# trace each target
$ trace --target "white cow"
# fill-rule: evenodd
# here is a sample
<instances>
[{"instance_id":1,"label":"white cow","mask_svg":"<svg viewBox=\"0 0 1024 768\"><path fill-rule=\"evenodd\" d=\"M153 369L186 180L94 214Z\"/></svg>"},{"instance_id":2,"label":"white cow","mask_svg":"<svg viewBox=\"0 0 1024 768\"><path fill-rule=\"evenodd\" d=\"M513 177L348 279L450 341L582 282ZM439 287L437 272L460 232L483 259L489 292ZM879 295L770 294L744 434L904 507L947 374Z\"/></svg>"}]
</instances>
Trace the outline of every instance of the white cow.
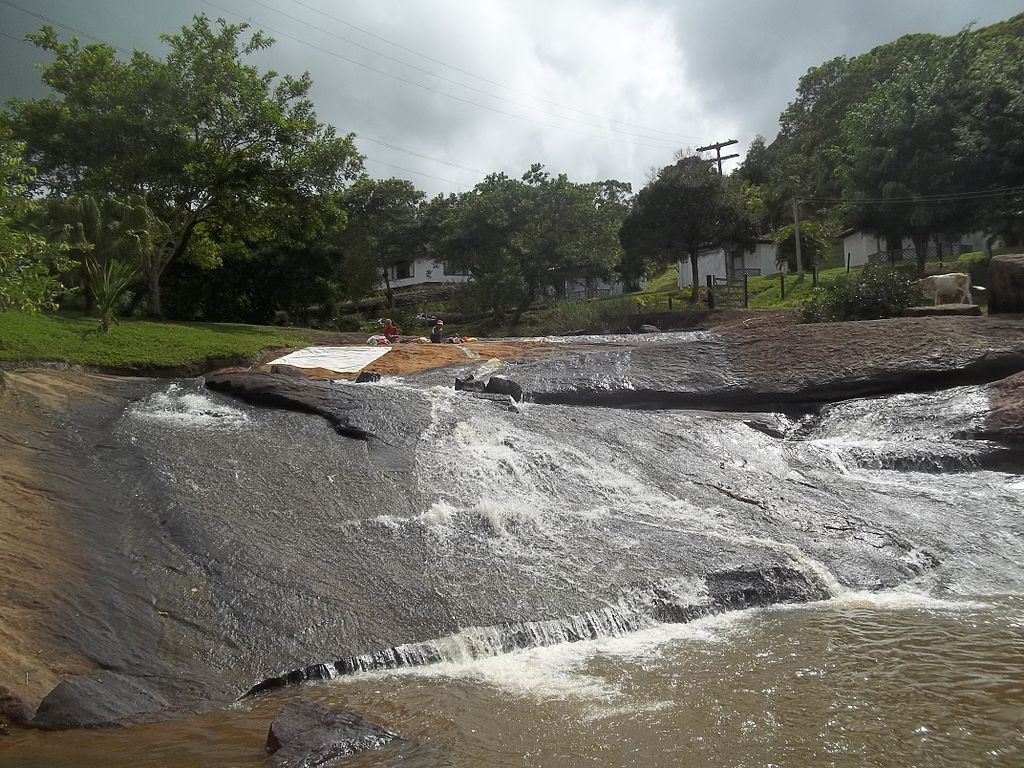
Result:
<instances>
[{"instance_id":1,"label":"white cow","mask_svg":"<svg viewBox=\"0 0 1024 768\"><path fill-rule=\"evenodd\" d=\"M933 299L935 306L945 302L946 297L952 300L948 303L960 303L973 304L971 280L970 275L963 273L950 273L946 274L929 276L916 281L916 285L920 287L925 296ZM972 286L976 290L986 290L979 286Z\"/></svg>"}]
</instances>

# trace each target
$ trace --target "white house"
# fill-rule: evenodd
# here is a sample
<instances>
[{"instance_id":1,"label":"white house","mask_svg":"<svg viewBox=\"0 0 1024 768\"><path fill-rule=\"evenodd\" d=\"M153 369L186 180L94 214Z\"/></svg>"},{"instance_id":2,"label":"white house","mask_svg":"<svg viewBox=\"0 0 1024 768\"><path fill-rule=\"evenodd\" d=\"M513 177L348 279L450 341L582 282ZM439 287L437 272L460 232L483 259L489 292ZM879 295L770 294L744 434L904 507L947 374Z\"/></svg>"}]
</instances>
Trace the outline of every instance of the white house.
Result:
<instances>
[{"instance_id":1,"label":"white house","mask_svg":"<svg viewBox=\"0 0 1024 768\"><path fill-rule=\"evenodd\" d=\"M879 263L887 261L889 257L885 238L857 230L847 230L842 236L844 258L848 260L849 266L861 266L871 263ZM956 241L936 238L929 243L927 256L928 260L955 260L962 253L985 250L985 233L977 232L963 236ZM916 258L916 249L910 238L904 238L899 251L895 255L897 260L912 260Z\"/></svg>"},{"instance_id":2,"label":"white house","mask_svg":"<svg viewBox=\"0 0 1024 768\"><path fill-rule=\"evenodd\" d=\"M758 239L750 249L730 245L701 251L698 255L698 264L699 278L703 283L708 275L713 275L717 283L742 281L744 275L755 276L775 274L781 271L776 262L777 249L772 241L765 239ZM678 286L682 288L691 285L691 266L688 259L678 261Z\"/></svg>"},{"instance_id":3,"label":"white house","mask_svg":"<svg viewBox=\"0 0 1024 768\"><path fill-rule=\"evenodd\" d=\"M448 262L433 259L429 256L404 261L388 267L388 278L393 289L432 283L462 283L471 279L467 271L458 269Z\"/></svg>"}]
</instances>

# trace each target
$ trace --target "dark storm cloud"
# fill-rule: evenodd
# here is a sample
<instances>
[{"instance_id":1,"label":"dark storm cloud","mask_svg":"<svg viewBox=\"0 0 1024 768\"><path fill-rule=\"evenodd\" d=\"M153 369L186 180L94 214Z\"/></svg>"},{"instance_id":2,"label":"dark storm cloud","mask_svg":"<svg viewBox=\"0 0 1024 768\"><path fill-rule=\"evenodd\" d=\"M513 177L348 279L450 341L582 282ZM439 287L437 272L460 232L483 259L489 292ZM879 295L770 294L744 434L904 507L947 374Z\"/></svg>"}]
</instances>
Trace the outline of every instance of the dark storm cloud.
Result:
<instances>
[{"instance_id":1,"label":"dark storm cloud","mask_svg":"<svg viewBox=\"0 0 1024 768\"><path fill-rule=\"evenodd\" d=\"M101 37L122 49L140 48L160 54L159 32L175 31L198 12L269 29L278 43L256 61L259 66L289 73L311 72L318 116L344 133L355 131L373 176L405 176L431 193L469 188L486 172L500 170L518 176L534 161L578 179L619 178L642 185L650 168L671 162L673 150L724 138L740 138L742 148L758 133L773 136L779 114L793 97L799 75L835 55L854 55L910 32L952 33L974 20L985 25L1019 11L1016 0L979 2L851 0L847 2L724 0L720 1L508 0L178 0L0 0L0 98L41 94L35 64L48 59L17 39L44 23L40 16L75 28L57 27L60 34Z\"/></svg>"}]
</instances>

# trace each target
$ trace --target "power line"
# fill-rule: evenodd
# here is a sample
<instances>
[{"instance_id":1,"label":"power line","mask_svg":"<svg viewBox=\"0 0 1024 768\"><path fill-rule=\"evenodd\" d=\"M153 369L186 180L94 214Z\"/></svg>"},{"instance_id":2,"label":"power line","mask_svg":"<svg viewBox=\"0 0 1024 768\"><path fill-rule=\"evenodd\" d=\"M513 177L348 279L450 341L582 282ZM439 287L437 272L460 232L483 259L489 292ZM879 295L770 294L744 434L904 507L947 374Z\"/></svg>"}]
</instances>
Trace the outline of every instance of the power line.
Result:
<instances>
[{"instance_id":1,"label":"power line","mask_svg":"<svg viewBox=\"0 0 1024 768\"><path fill-rule=\"evenodd\" d=\"M349 58L329 49L320 46L252 19L253 23L271 32L327 54L338 59L441 96L482 109L534 124L605 141L611 141L641 147L646 147L663 150L671 150L677 148L666 144L657 145L634 141L613 136L601 136L515 114L441 91L377 68L354 59ZM209 0L201 0L205 4L236 17L243 17L238 13L224 8Z\"/></svg>"},{"instance_id":2,"label":"power line","mask_svg":"<svg viewBox=\"0 0 1024 768\"><path fill-rule=\"evenodd\" d=\"M808 202L844 204L915 203L945 202L949 201L981 199L1004 196L1011 194L1024 194L1024 186L1019 186L990 190L981 190L958 193L951 193L898 198L853 199L833 198L797 197L797 202Z\"/></svg>"},{"instance_id":3,"label":"power line","mask_svg":"<svg viewBox=\"0 0 1024 768\"><path fill-rule=\"evenodd\" d=\"M399 166L384 162L367 156L366 159L372 162L409 173L445 182L456 186L462 189L467 188L467 184L460 182L435 176Z\"/></svg>"},{"instance_id":4,"label":"power line","mask_svg":"<svg viewBox=\"0 0 1024 768\"><path fill-rule=\"evenodd\" d=\"M125 49L119 47L101 38L95 37L77 28L54 19L25 9L7 0L0 0L0 4L7 6L26 13L45 22L71 30L98 43L108 45L118 50L128 53ZM424 159L440 163L474 173L483 174L487 172L468 167L413 151L391 143L365 136L359 136L358 138L375 143L390 149L406 153ZM0 35L21 43L35 47L32 42L23 38L19 38L0 30ZM466 186L459 182L454 182L425 174L419 174L462 186ZM419 173L397 166L391 166L412 173Z\"/></svg>"},{"instance_id":5,"label":"power line","mask_svg":"<svg viewBox=\"0 0 1024 768\"><path fill-rule=\"evenodd\" d=\"M256 4L309 28L321 32L372 54L435 78L439 80L500 101L558 119L571 121L592 128L604 128L605 126L538 108L535 106L501 96L489 91L474 87L395 57L386 54L331 31L317 26L276 8L260 0L250 0ZM652 141L669 141L673 139L637 134L612 127L612 129L626 136ZM330 14L324 14L331 18Z\"/></svg>"},{"instance_id":6,"label":"power line","mask_svg":"<svg viewBox=\"0 0 1024 768\"><path fill-rule=\"evenodd\" d=\"M98 43L102 43L108 45L117 50L128 55L132 55L130 51L108 42L102 39L89 34L75 27L22 7L8 0L0 0L0 4L7 6L52 25L59 26L77 33L82 36Z\"/></svg>"},{"instance_id":7,"label":"power line","mask_svg":"<svg viewBox=\"0 0 1024 768\"><path fill-rule=\"evenodd\" d=\"M364 140L417 157L439 163L470 172L486 175L487 171L471 168L438 158L433 157L410 150L390 143L371 138L361 134L357 134L357 141Z\"/></svg>"},{"instance_id":8,"label":"power line","mask_svg":"<svg viewBox=\"0 0 1024 768\"><path fill-rule=\"evenodd\" d=\"M382 42L413 54L422 58L473 78L521 95L585 116L651 132L665 134L671 138L693 139L704 140L706 137L698 137L622 121L571 107L554 100L548 99L481 76L380 36L370 31L307 4L299 0L292 0L296 4L306 8Z\"/></svg>"}]
</instances>

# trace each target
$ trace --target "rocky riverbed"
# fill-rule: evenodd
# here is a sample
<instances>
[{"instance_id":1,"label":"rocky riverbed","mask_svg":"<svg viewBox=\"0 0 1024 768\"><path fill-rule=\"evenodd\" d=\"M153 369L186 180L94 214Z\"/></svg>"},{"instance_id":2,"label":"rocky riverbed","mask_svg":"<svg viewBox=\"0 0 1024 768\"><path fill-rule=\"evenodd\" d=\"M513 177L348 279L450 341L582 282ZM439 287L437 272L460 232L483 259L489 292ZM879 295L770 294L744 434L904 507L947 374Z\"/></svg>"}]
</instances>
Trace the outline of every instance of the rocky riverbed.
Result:
<instances>
[{"instance_id":1,"label":"rocky riverbed","mask_svg":"<svg viewBox=\"0 0 1024 768\"><path fill-rule=\"evenodd\" d=\"M236 372L177 382L25 370L6 375L0 410L0 569L4 618L0 633L0 716L17 724L38 712L37 726L58 728L166 716L232 701L260 682L334 675L319 665L371 666L429 661L439 640L476 626L476 642L515 646L532 634L549 642L780 599L812 599L830 594L832 581L859 588L890 587L956 560L959 545L940 534L945 507L922 506L915 523L892 516L915 497L877 500L843 479L810 490L776 469L732 466L738 450L767 453L798 433L793 419L847 398L974 387L957 402L947 438L987 441L1012 455L1020 448L1024 360L1024 320L1004 316L923 318L814 326L760 327L613 344L514 342L440 350L412 345L395 355L381 385L333 384L264 371ZM517 380L531 406L518 415L450 390L455 376L482 371ZM652 509L610 518L577 504L576 482L624 505L634 497ZM717 521L686 523L685 534L652 525L662 509L716 510ZM551 518L539 521L513 505L517 495L551 504ZM690 416L627 408L716 410L720 415ZM602 429L602 407L615 430ZM967 536L962 547L984 547Z\"/></svg>"}]
</instances>

